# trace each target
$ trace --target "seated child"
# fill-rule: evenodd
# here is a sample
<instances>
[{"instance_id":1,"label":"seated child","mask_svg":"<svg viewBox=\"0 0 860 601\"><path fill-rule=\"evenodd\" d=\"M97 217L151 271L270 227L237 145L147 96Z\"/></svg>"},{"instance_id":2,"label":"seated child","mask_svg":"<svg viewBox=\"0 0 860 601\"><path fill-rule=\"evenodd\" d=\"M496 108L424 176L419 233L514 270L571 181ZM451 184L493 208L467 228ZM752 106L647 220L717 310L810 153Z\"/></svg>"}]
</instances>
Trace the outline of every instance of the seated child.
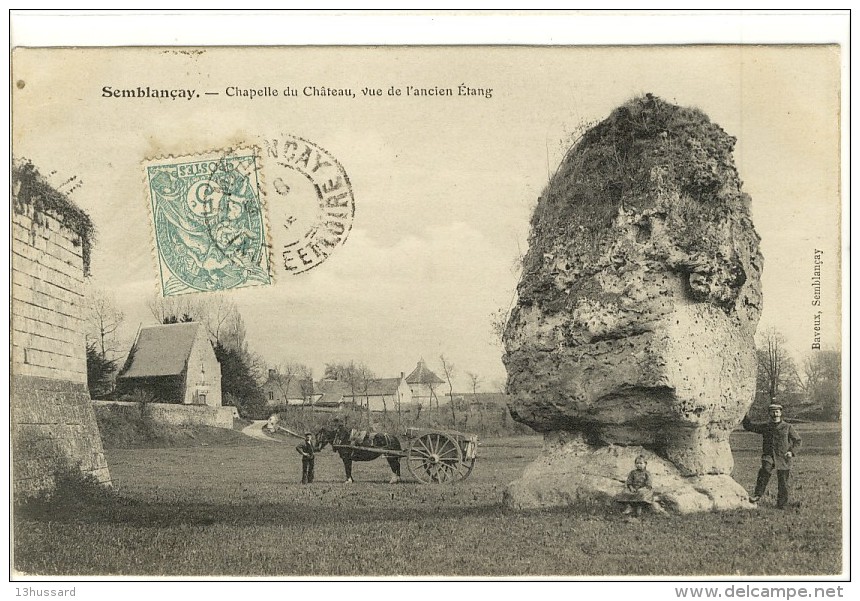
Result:
<instances>
[{"instance_id":1,"label":"seated child","mask_svg":"<svg viewBox=\"0 0 860 601\"><path fill-rule=\"evenodd\" d=\"M647 469L647 461L643 455L638 455L635 460L635 469L631 471L627 477L625 491L620 494L617 498L617 502L625 505L624 514L630 514L635 511L636 516L641 515L644 506L649 506L658 511L663 511L654 501L653 494L651 476Z\"/></svg>"}]
</instances>

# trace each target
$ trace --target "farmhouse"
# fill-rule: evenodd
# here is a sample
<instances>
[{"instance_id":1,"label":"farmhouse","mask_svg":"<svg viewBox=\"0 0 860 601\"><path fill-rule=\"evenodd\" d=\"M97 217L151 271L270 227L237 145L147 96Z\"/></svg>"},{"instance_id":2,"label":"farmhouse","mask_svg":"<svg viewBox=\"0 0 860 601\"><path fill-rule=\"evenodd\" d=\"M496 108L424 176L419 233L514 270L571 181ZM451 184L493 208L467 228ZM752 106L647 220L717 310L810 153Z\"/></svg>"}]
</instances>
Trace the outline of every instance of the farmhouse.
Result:
<instances>
[{"instance_id":1,"label":"farmhouse","mask_svg":"<svg viewBox=\"0 0 860 601\"><path fill-rule=\"evenodd\" d=\"M367 408L371 411L379 412L404 410L412 404L411 392L402 371L400 377L371 379L364 382L358 381L352 387L346 382L335 380L321 380L315 384L314 391L319 396L315 400L315 406L332 406L332 404L353 404L357 407Z\"/></svg>"},{"instance_id":2,"label":"farmhouse","mask_svg":"<svg viewBox=\"0 0 860 601\"><path fill-rule=\"evenodd\" d=\"M217 408L222 404L221 381L221 369L205 329L201 323L189 322L185 323L151 326L140 329L123 368L117 378L117 389L120 394L133 394L137 391L151 394L156 402L165 403L206 405Z\"/></svg>"}]
</instances>

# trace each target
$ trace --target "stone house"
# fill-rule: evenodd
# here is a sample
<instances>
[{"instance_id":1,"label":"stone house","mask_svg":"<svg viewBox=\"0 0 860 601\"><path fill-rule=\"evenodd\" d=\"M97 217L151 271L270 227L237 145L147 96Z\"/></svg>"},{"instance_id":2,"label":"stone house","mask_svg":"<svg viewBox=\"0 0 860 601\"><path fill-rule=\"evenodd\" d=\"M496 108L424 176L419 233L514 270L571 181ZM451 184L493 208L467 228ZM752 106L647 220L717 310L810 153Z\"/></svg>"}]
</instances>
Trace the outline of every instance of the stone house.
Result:
<instances>
[{"instance_id":1,"label":"stone house","mask_svg":"<svg viewBox=\"0 0 860 601\"><path fill-rule=\"evenodd\" d=\"M102 483L110 483L110 476L87 385L86 347L84 329L84 279L88 275L93 226L88 216L46 181L30 162L14 159L11 172L12 201L11 205L10 376L10 428L12 448L12 483L15 497L27 497L54 489L57 475L76 469Z\"/></svg>"},{"instance_id":2,"label":"stone house","mask_svg":"<svg viewBox=\"0 0 860 601\"><path fill-rule=\"evenodd\" d=\"M365 382L357 382L354 387L346 382L335 380L322 380L314 383L314 406L324 407L331 407L343 405L353 405L358 408L369 409L374 412L397 411L398 407L402 410L407 410L412 404L411 392L402 372L400 377L388 378L377 378L367 381L365 389Z\"/></svg>"},{"instance_id":3,"label":"stone house","mask_svg":"<svg viewBox=\"0 0 860 601\"><path fill-rule=\"evenodd\" d=\"M419 403L425 406L429 406L430 401L438 402L435 390L437 386L445 382L427 367L423 358L418 361L416 368L405 378L411 393L411 399L415 404Z\"/></svg>"},{"instance_id":4,"label":"stone house","mask_svg":"<svg viewBox=\"0 0 860 601\"><path fill-rule=\"evenodd\" d=\"M366 391L364 382L355 387L355 391L351 390L342 391L344 401L354 403L356 407L362 407L373 412L397 412L399 407L402 412L412 405L412 393L402 371L400 377L388 378L378 378L367 381Z\"/></svg>"},{"instance_id":5,"label":"stone house","mask_svg":"<svg viewBox=\"0 0 860 601\"><path fill-rule=\"evenodd\" d=\"M219 408L222 404L221 369L204 325L196 322L141 327L125 363L117 378L117 390L120 395L131 395L138 391L151 394L155 402L181 404L206 405Z\"/></svg>"}]
</instances>

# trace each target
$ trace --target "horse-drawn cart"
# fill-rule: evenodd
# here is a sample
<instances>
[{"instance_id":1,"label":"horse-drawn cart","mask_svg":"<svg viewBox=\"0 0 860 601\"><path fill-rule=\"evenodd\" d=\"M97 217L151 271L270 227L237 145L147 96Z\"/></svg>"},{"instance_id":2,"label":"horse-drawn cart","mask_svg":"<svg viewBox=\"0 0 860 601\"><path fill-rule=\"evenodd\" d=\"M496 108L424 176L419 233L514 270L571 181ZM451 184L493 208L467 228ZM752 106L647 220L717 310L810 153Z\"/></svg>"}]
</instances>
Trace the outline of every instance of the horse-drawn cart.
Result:
<instances>
[{"instance_id":1,"label":"horse-drawn cart","mask_svg":"<svg viewBox=\"0 0 860 601\"><path fill-rule=\"evenodd\" d=\"M451 431L445 431L417 428L408 428L405 435L405 445L401 440L400 449L383 449L379 447L361 444L367 440L365 433L353 431L348 444L331 444L335 450L347 450L377 453L388 458L406 458L409 471L418 480L423 483L452 483L463 480L470 475L476 462L478 442L477 435Z\"/></svg>"}]
</instances>

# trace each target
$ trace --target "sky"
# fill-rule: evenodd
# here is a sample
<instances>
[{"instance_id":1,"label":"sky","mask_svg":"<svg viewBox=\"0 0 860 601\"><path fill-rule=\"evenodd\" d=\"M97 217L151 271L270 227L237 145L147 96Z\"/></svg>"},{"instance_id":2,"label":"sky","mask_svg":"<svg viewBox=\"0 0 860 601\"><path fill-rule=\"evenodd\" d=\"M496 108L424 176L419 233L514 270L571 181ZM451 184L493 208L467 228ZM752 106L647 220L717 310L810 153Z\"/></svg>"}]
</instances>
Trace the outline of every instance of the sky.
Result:
<instances>
[{"instance_id":1,"label":"sky","mask_svg":"<svg viewBox=\"0 0 860 601\"><path fill-rule=\"evenodd\" d=\"M441 353L456 365L455 390L468 391L467 371L480 375L483 390L496 392L505 380L501 345L491 330L494 315L511 307L519 275L518 261L528 247L529 218L540 193L583 125L599 121L628 99L649 92L673 103L699 108L738 140L734 158L748 194L764 257L762 330L773 325L785 335L790 351L800 361L810 350L813 333L812 279L816 249L822 259L822 342L826 348L840 345L840 58L837 46L693 46L685 47L451 47L209 49L191 52L160 49L18 49L13 55L13 153L31 160L56 185L76 174L84 183L70 198L89 213L99 231L92 262L91 284L113 293L126 318L119 336L129 346L139 324L155 323L145 302L158 291L158 273L142 163L146 158L207 152L289 133L319 144L340 162L352 182L356 213L348 239L325 262L305 273L290 276L274 260L274 285L228 292L246 321L249 345L271 364L293 361L308 364L319 378L327 362L355 360L366 364L381 378L410 372L421 357L439 374ZM120 89L146 87L220 92L191 100L105 98L104 86ZM364 86L387 89L391 86L452 88L454 97L361 97ZM227 97L229 87L300 89L300 97L255 98ZM357 98L302 96L304 86L352 88ZM270 229L276 247L284 209L271 194ZM456 97L459 84L493 90L491 97Z\"/></svg>"}]
</instances>

